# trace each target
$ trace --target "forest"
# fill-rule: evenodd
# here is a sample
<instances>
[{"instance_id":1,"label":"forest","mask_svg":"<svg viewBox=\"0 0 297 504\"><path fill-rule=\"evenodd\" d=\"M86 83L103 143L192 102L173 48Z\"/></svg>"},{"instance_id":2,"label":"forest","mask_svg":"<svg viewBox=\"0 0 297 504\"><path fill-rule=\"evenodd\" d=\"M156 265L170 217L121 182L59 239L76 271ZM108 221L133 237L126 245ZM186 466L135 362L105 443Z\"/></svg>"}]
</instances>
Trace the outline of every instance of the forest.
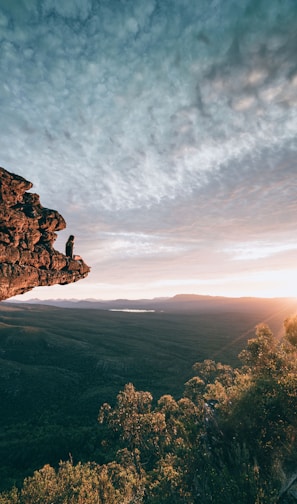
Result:
<instances>
[{"instance_id":1,"label":"forest","mask_svg":"<svg viewBox=\"0 0 297 504\"><path fill-rule=\"evenodd\" d=\"M185 383L182 396L178 399L170 394L164 394L159 398L153 398L151 392L139 390L131 383L127 383L118 394L112 405L107 402L101 405L98 415L100 449L105 459L104 463L96 461L74 461L71 455L57 467L47 464L23 481L21 487L2 492L0 496L0 504L118 504L209 504L241 503L246 504L289 504L297 501L297 315L284 320L284 337L276 337L265 323L260 324L239 355L239 366L233 366L208 359L193 364L192 375Z\"/></svg>"}]
</instances>

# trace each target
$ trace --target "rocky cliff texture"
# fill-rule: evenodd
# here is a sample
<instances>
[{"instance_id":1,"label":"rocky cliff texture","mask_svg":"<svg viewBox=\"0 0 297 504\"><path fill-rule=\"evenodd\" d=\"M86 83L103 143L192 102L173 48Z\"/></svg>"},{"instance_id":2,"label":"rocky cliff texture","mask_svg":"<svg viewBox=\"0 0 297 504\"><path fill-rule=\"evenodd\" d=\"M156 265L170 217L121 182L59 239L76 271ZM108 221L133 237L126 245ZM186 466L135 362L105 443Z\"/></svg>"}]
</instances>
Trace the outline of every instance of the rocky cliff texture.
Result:
<instances>
[{"instance_id":1,"label":"rocky cliff texture","mask_svg":"<svg viewBox=\"0 0 297 504\"><path fill-rule=\"evenodd\" d=\"M65 228L66 224L64 219L57 211L42 207L38 194L26 192L32 187L32 183L19 176L0 168L0 301L28 291L38 286L50 286L56 284L68 284L86 277L90 269L82 260L74 260L55 250L53 244L57 236L56 232Z\"/></svg>"}]
</instances>

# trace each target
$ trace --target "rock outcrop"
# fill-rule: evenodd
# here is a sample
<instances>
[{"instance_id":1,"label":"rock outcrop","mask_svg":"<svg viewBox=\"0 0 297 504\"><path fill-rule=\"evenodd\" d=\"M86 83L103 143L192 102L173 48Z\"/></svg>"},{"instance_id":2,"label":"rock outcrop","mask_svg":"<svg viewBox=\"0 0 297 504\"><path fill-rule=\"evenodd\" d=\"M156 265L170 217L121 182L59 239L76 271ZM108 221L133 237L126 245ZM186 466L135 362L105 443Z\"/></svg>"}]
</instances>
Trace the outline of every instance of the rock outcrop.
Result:
<instances>
[{"instance_id":1,"label":"rock outcrop","mask_svg":"<svg viewBox=\"0 0 297 504\"><path fill-rule=\"evenodd\" d=\"M52 247L57 236L56 232L65 228L66 224L64 219L57 211L42 207L37 194L27 192L34 185L22 177L11 173L0 167L0 301L28 291L38 286L50 286L56 284L68 284L86 277L90 269L81 259L77 260L72 259L57 251Z\"/></svg>"}]
</instances>

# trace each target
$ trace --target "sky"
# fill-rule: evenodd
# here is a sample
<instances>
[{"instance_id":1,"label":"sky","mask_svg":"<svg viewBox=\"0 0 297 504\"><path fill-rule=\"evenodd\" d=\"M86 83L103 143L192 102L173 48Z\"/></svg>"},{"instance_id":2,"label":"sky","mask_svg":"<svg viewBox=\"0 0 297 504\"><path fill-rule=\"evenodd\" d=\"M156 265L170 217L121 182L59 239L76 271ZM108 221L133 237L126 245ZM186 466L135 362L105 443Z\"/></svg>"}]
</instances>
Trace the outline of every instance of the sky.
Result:
<instances>
[{"instance_id":1,"label":"sky","mask_svg":"<svg viewBox=\"0 0 297 504\"><path fill-rule=\"evenodd\" d=\"M70 233L75 235L75 250L92 269L86 279L71 285L38 288L20 298L94 298L99 299L148 298L186 293L233 296L297 297L297 0L124 0L0 0L0 165L32 182L43 206L58 210L67 221L67 229L60 233L54 247L61 252Z\"/></svg>"}]
</instances>

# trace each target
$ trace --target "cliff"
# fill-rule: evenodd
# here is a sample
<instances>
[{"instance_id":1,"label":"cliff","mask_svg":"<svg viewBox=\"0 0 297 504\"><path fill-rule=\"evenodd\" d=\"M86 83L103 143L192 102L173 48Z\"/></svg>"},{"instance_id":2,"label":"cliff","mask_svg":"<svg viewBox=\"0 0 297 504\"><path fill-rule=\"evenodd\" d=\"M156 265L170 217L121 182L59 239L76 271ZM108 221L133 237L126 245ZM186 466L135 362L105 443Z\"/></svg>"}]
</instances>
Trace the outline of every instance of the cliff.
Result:
<instances>
[{"instance_id":1,"label":"cliff","mask_svg":"<svg viewBox=\"0 0 297 504\"><path fill-rule=\"evenodd\" d=\"M66 228L66 222L57 211L42 207L38 194L26 192L34 185L22 177L11 173L0 167L0 301L28 291L38 286L50 286L56 284L64 285L77 281L86 277L91 269L81 260L74 260L55 250L53 244L57 236L56 232Z\"/></svg>"}]
</instances>

